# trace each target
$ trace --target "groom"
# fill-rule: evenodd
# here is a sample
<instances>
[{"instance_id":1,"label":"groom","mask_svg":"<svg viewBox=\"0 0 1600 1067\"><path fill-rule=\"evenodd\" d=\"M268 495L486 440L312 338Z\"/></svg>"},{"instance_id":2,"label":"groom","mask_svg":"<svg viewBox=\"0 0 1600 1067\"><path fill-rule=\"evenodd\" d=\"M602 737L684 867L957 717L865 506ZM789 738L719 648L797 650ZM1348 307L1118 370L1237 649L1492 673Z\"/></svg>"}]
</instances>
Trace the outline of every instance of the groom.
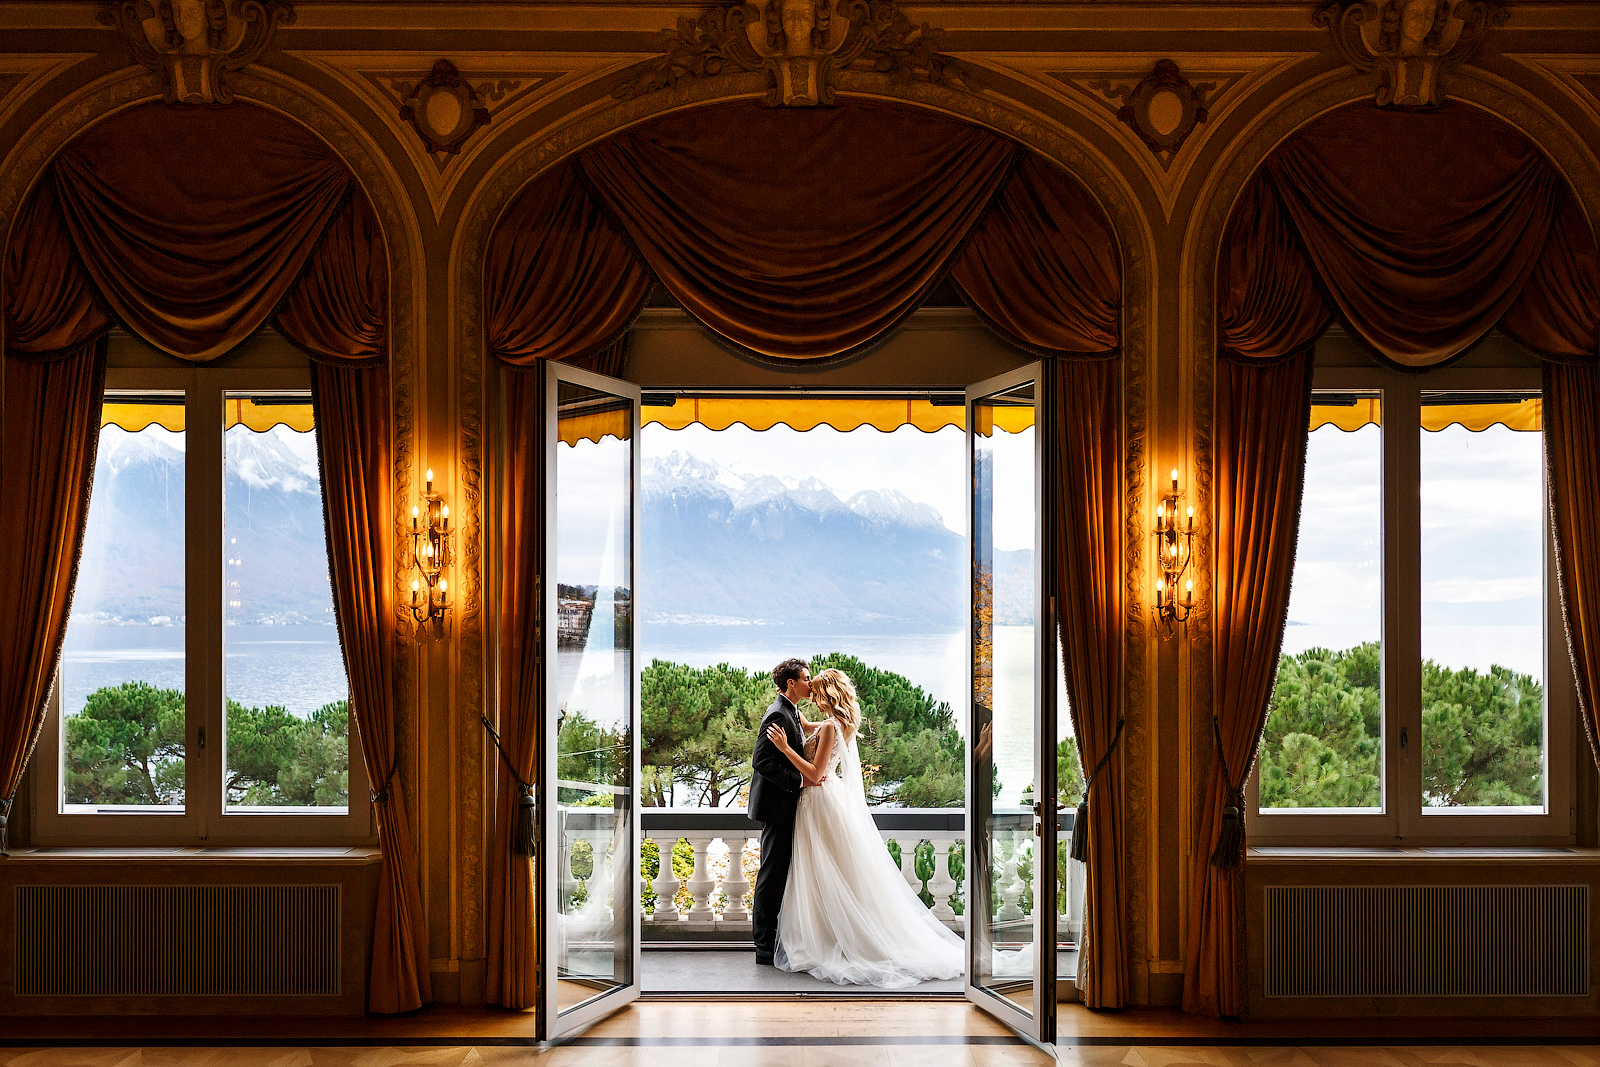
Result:
<instances>
[{"instance_id":1,"label":"groom","mask_svg":"<svg viewBox=\"0 0 1600 1067\"><path fill-rule=\"evenodd\" d=\"M792 854L795 813L804 782L802 774L766 735L768 726L776 723L783 729L796 753L804 751L804 740L797 705L810 695L810 671L805 661L791 657L775 667L771 675L779 694L759 725L752 760L754 774L749 791L748 818L762 824L760 865L753 895L753 935L757 964L772 965L776 945L778 916L782 905Z\"/></svg>"}]
</instances>

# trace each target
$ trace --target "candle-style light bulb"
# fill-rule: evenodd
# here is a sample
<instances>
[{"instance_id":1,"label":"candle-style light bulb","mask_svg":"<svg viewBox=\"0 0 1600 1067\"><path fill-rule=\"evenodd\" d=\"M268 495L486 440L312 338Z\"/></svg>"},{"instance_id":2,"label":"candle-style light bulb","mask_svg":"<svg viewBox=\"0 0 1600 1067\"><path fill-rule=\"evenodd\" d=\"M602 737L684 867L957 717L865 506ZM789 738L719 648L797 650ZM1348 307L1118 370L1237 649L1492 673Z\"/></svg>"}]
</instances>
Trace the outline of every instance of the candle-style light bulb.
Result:
<instances>
[{"instance_id":1,"label":"candle-style light bulb","mask_svg":"<svg viewBox=\"0 0 1600 1067\"><path fill-rule=\"evenodd\" d=\"M426 489L431 492L432 484L434 477L434 473L431 467L426 470Z\"/></svg>"},{"instance_id":2,"label":"candle-style light bulb","mask_svg":"<svg viewBox=\"0 0 1600 1067\"><path fill-rule=\"evenodd\" d=\"M1171 483L1174 490L1178 489L1178 471L1174 468L1171 472Z\"/></svg>"},{"instance_id":3,"label":"candle-style light bulb","mask_svg":"<svg viewBox=\"0 0 1600 1067\"><path fill-rule=\"evenodd\" d=\"M449 514L449 510L448 506L443 506L441 509L441 520L448 520Z\"/></svg>"},{"instance_id":4,"label":"candle-style light bulb","mask_svg":"<svg viewBox=\"0 0 1600 1067\"><path fill-rule=\"evenodd\" d=\"M1162 592L1164 589L1164 582L1160 579L1158 579L1156 585L1158 593Z\"/></svg>"},{"instance_id":5,"label":"candle-style light bulb","mask_svg":"<svg viewBox=\"0 0 1600 1067\"><path fill-rule=\"evenodd\" d=\"M1164 505L1158 504L1157 511L1157 517L1160 521L1164 516Z\"/></svg>"},{"instance_id":6,"label":"candle-style light bulb","mask_svg":"<svg viewBox=\"0 0 1600 1067\"><path fill-rule=\"evenodd\" d=\"M444 593L447 588L447 581L441 578L439 583L439 587L441 594Z\"/></svg>"}]
</instances>

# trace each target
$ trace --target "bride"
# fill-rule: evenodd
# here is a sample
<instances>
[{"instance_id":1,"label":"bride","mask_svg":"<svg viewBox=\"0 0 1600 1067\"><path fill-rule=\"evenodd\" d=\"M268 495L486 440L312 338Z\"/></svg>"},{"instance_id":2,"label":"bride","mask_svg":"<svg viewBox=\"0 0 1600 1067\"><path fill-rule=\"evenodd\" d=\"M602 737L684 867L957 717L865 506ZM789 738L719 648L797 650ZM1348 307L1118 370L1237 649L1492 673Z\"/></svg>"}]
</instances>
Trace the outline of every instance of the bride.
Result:
<instances>
[{"instance_id":1,"label":"bride","mask_svg":"<svg viewBox=\"0 0 1600 1067\"><path fill-rule=\"evenodd\" d=\"M834 983L903 988L931 979L951 979L964 974L963 941L931 914L904 879L884 845L866 804L856 740L862 718L854 685L844 672L828 668L811 679L811 697L828 718L817 724L805 746L812 759L794 751L781 727L769 727L768 737L813 786L802 790L796 814L792 859L779 918L775 964L782 970L803 971Z\"/></svg>"}]
</instances>

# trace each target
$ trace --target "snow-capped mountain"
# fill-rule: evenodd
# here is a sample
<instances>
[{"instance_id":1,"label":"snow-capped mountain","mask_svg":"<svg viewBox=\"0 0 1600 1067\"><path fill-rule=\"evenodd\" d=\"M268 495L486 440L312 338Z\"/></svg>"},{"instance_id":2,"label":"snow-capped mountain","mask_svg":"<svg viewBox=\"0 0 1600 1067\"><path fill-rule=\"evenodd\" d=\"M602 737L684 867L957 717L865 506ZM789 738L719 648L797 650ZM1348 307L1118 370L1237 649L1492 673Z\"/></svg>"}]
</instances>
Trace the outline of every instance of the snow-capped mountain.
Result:
<instances>
[{"instance_id":1,"label":"snow-capped mountain","mask_svg":"<svg viewBox=\"0 0 1600 1067\"><path fill-rule=\"evenodd\" d=\"M316 459L309 436L280 427L262 434L237 427L226 435L223 483L224 592L229 622L331 622L329 583ZM111 425L102 431L80 575L73 606L76 619L112 622L145 622L151 618L180 619L186 615L185 437L155 428L134 434Z\"/></svg>"},{"instance_id":2,"label":"snow-capped mountain","mask_svg":"<svg viewBox=\"0 0 1600 1067\"><path fill-rule=\"evenodd\" d=\"M965 539L946 527L938 511L893 489L862 490L845 499L819 478L784 479L769 475L746 475L692 454L678 451L645 462L642 489L640 607L647 622L751 622L824 626L949 629L964 625L967 602Z\"/></svg>"}]
</instances>

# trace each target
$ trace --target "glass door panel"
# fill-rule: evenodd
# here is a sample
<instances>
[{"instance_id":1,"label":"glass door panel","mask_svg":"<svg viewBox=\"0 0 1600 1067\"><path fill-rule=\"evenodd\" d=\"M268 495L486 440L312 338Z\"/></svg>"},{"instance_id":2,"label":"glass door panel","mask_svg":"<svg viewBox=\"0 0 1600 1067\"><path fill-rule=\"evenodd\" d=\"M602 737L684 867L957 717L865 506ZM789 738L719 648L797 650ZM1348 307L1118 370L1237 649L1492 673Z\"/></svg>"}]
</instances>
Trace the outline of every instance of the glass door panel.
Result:
<instances>
[{"instance_id":1,"label":"glass door panel","mask_svg":"<svg viewBox=\"0 0 1600 1067\"><path fill-rule=\"evenodd\" d=\"M971 702L967 736L972 739L969 772L968 998L1023 1034L1041 1043L1053 1040L1056 960L1055 944L1057 873L1052 850L1043 845L1055 841L1055 760L1043 757L1056 749L1054 666L1055 643L1043 593L1042 455L1039 434L1040 364L967 389L967 419L972 492L969 505L971 558Z\"/></svg>"},{"instance_id":2,"label":"glass door panel","mask_svg":"<svg viewBox=\"0 0 1600 1067\"><path fill-rule=\"evenodd\" d=\"M633 589L636 569L639 391L629 384L550 363L545 378L544 662L548 667L544 684L541 793L543 820L539 864L544 902L545 1039L568 1036L633 1000L639 989L639 938L637 777L638 673L634 647Z\"/></svg>"}]
</instances>

